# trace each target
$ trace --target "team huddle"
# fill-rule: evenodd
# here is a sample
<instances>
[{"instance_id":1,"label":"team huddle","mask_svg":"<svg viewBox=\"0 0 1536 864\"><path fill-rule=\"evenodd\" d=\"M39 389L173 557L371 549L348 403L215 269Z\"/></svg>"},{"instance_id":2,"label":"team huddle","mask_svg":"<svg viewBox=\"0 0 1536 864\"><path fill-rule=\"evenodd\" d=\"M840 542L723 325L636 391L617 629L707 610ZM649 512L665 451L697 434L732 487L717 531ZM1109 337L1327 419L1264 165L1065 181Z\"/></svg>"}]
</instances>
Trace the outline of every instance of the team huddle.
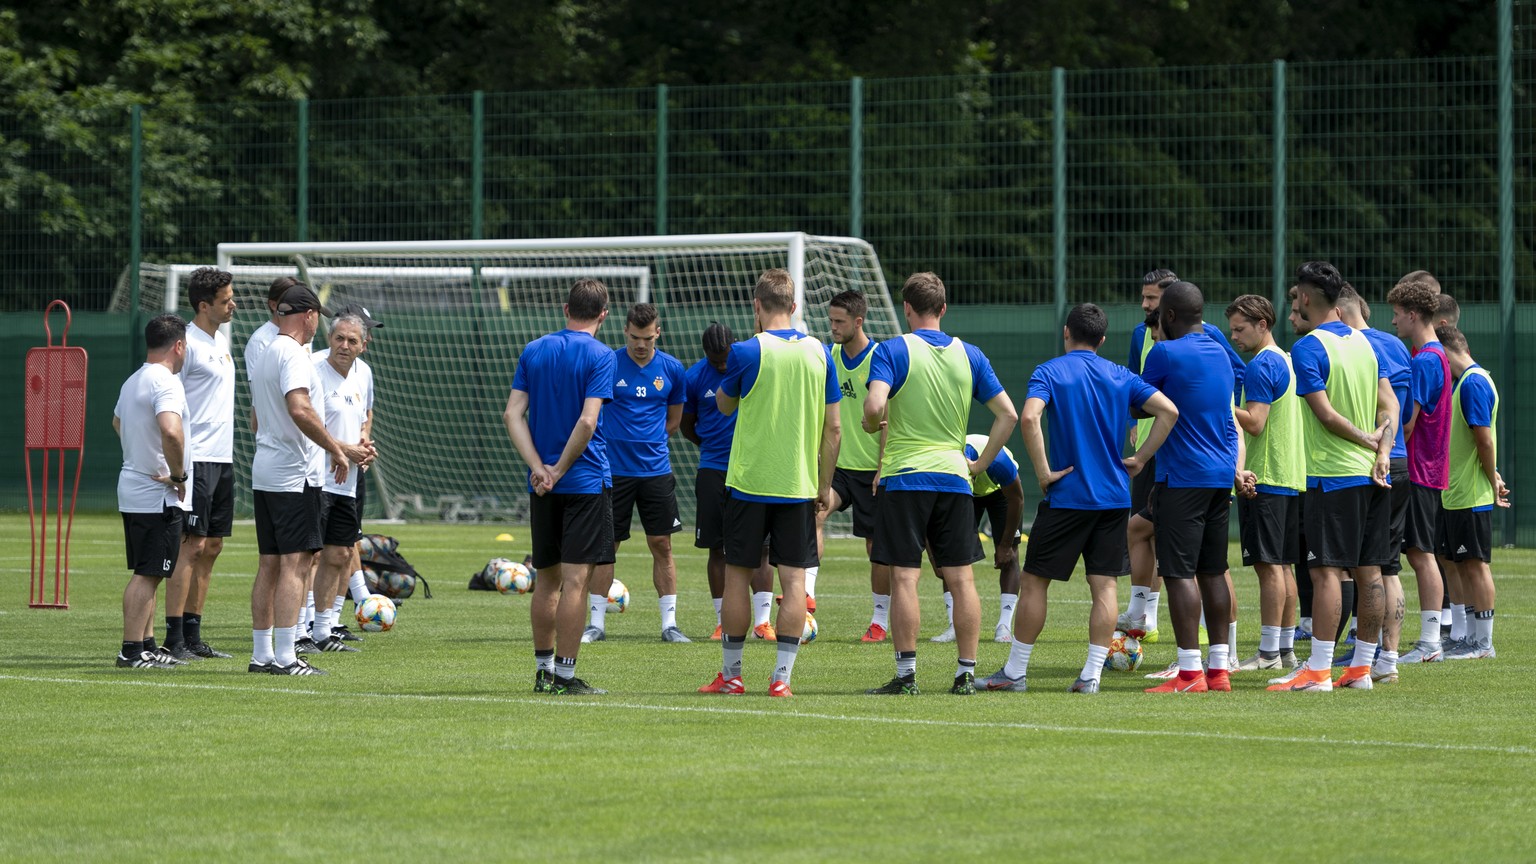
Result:
<instances>
[{"instance_id":1,"label":"team huddle","mask_svg":"<svg viewBox=\"0 0 1536 864\"><path fill-rule=\"evenodd\" d=\"M947 291L934 273L914 273L901 289L907 334L877 343L865 333L866 298L849 290L829 301L830 346L797 327L796 287L787 270L766 270L753 288L754 335L739 342L718 322L702 332L703 359L689 368L659 348L660 312L647 302L627 310L623 346L612 350L595 337L609 315L607 287L585 278L568 291L565 329L529 342L520 355L503 418L512 444L529 467L535 692L603 694L575 674L581 645L603 641L616 552L637 510L652 563L663 642L690 642L677 623L677 578L671 536L682 529L668 439L677 432L699 447L695 547L704 549L723 662L700 693L744 694L743 647L749 637L776 642L768 695L788 698L797 655L813 614L826 517L847 509L870 562L871 617L862 641L893 643L895 674L869 694L916 695L920 571L925 555L943 585L948 627L932 641L956 644L950 692L1024 691L1052 582L1068 580L1081 562L1092 597L1085 662L1070 691L1096 694L1113 644L1157 640L1164 592L1178 656L1147 692L1230 691L1234 672L1276 670L1269 690L1367 689L1398 680L1398 665L1493 657L1492 513L1510 494L1496 470L1497 388L1470 355L1455 303L1426 271L1410 272L1386 295L1397 337L1369 327L1370 306L1330 263L1304 263L1290 290L1289 322L1300 337L1288 354L1275 343L1276 310L1267 298L1244 294L1226 308L1229 336L1203 319L1203 291L1163 269L1147 274L1127 366L1100 357L1109 319L1094 303L1072 308L1062 330L1064 353L1036 367L1018 410L980 349L942 331ZM358 556L364 470L372 463L372 374L360 358L377 323L359 306L336 309L325 353L307 351L326 308L304 283L280 278L267 295L271 317L245 346L257 444L252 475L260 564L252 595L252 673L322 675L302 654L358 650L339 618L346 597L368 598ZM119 666L159 668L221 654L200 637L209 574L233 519L234 364L220 326L234 314L230 274L204 267L191 278L192 326L169 314L149 322L147 363L125 384L115 416L126 454L118 486L130 567ZM972 566L984 557L977 530L991 525L1000 598L993 640L1011 644L1005 666L986 676L976 671L983 616ZM1239 661L1227 525L1236 498L1242 562L1258 575L1260 638L1256 654ZM1017 425L1042 495L1020 560L1024 497L1021 464L1006 445ZM1422 630L1408 651L1399 652L1406 603L1399 573L1404 556L1416 577ZM156 588L168 577L165 645L152 635ZM987 435L966 435L973 401L991 414ZM1132 576L1130 607L1118 610L1117 577ZM1311 656L1298 663L1296 639L1311 639Z\"/></svg>"}]
</instances>

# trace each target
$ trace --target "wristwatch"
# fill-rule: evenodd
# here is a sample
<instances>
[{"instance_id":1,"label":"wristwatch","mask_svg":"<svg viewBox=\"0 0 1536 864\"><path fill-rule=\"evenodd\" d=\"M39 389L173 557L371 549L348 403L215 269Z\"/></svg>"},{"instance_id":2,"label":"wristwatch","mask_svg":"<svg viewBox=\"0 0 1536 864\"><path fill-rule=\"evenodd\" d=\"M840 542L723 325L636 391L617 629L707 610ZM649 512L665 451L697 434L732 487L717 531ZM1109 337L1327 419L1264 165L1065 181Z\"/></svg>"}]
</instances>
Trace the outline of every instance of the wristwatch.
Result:
<instances>
[{"instance_id":1,"label":"wristwatch","mask_svg":"<svg viewBox=\"0 0 1536 864\"><path fill-rule=\"evenodd\" d=\"M172 476L169 478L172 482L179 483L185 483L188 479L189 475L185 473L179 476Z\"/></svg>"}]
</instances>

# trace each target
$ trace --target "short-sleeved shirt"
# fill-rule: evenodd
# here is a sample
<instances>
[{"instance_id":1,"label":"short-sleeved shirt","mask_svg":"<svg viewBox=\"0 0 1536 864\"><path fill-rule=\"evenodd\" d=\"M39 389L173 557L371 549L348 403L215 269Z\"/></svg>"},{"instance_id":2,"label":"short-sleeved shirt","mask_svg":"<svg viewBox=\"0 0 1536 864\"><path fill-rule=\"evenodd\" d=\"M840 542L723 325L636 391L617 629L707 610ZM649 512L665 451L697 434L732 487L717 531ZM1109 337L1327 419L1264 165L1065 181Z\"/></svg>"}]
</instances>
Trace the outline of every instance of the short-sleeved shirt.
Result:
<instances>
[{"instance_id":1,"label":"short-sleeved shirt","mask_svg":"<svg viewBox=\"0 0 1536 864\"><path fill-rule=\"evenodd\" d=\"M1163 392L1179 410L1179 417L1162 448L1157 453L1155 479L1173 488L1227 488L1233 485L1236 467L1237 440L1232 411L1233 374L1222 347L1226 342L1202 331L1158 343L1149 352L1141 378Z\"/></svg>"},{"instance_id":2,"label":"short-sleeved shirt","mask_svg":"<svg viewBox=\"0 0 1536 864\"><path fill-rule=\"evenodd\" d=\"M195 323L187 327L185 360L180 374L188 403L187 428L194 462L232 463L233 458L235 388L235 369L227 336L217 329L210 335Z\"/></svg>"},{"instance_id":3,"label":"short-sleeved shirt","mask_svg":"<svg viewBox=\"0 0 1536 864\"><path fill-rule=\"evenodd\" d=\"M1493 412L1497 402L1497 397L1490 379L1480 374L1468 375L1464 371L1460 391L1460 404L1464 420L1469 428L1483 427L1493 428ZM1492 510L1494 505L1481 505L1469 508L1475 512ZM1474 364L1471 368L1481 368Z\"/></svg>"},{"instance_id":4,"label":"short-sleeved shirt","mask_svg":"<svg viewBox=\"0 0 1536 864\"><path fill-rule=\"evenodd\" d=\"M647 477L669 474L671 470L666 421L670 406L684 404L686 392L685 371L679 360L663 351L655 351L646 367L638 366L625 348L614 349L615 367L612 400L603 410L601 420L612 476Z\"/></svg>"},{"instance_id":5,"label":"short-sleeved shirt","mask_svg":"<svg viewBox=\"0 0 1536 864\"><path fill-rule=\"evenodd\" d=\"M1072 466L1074 470L1055 482L1046 493L1046 500L1053 509L1105 510L1130 508L1130 480L1121 460L1123 433L1133 409L1139 409L1158 391L1131 371L1087 350L1076 350L1038 365L1031 376L1027 398L1041 399L1046 404L1048 457L1053 471Z\"/></svg>"},{"instance_id":6,"label":"short-sleeved shirt","mask_svg":"<svg viewBox=\"0 0 1536 864\"><path fill-rule=\"evenodd\" d=\"M333 438L346 443L360 442L367 413L366 402L355 360L347 376L343 377L330 363L328 359L315 356L313 362L318 372L324 399L324 420L327 430ZM337 484L329 471L323 479L322 491L354 498L360 470L349 470L345 483Z\"/></svg>"},{"instance_id":7,"label":"short-sleeved shirt","mask_svg":"<svg viewBox=\"0 0 1536 864\"><path fill-rule=\"evenodd\" d=\"M910 355L905 339L896 338L879 342L871 359L869 382L882 381L890 386L890 398L896 398L905 382L910 368ZM881 477L881 485L893 491L933 491L970 493L970 485L966 478L934 472L909 472L901 475ZM985 404L1004 390L988 359L978 347L963 342L971 372L972 386L971 396L975 401ZM955 337L938 330L920 329L913 331L913 335L938 348L948 346Z\"/></svg>"},{"instance_id":8,"label":"short-sleeved shirt","mask_svg":"<svg viewBox=\"0 0 1536 864\"><path fill-rule=\"evenodd\" d=\"M725 471L728 467L730 451L736 422L736 413L728 415L720 413L715 395L724 378L724 373L716 368L705 357L687 370L685 377L686 391L682 413L696 417L694 429L700 439L699 468Z\"/></svg>"},{"instance_id":9,"label":"short-sleeved shirt","mask_svg":"<svg viewBox=\"0 0 1536 864\"><path fill-rule=\"evenodd\" d=\"M300 430L289 413L286 395L296 390L306 390L317 415L323 420L325 407L323 389L319 374L306 348L290 337L279 335L261 352L255 368L251 370L251 399L257 422L256 449L252 465L252 486L254 490L284 492L303 491L305 485L322 486L325 452ZM320 475L313 470L316 464L320 465Z\"/></svg>"},{"instance_id":10,"label":"short-sleeved shirt","mask_svg":"<svg viewBox=\"0 0 1536 864\"><path fill-rule=\"evenodd\" d=\"M257 370L260 365L261 356L279 334L279 330L276 324L269 319L253 331L245 344L243 358L248 380L253 381Z\"/></svg>"},{"instance_id":11,"label":"short-sleeved shirt","mask_svg":"<svg viewBox=\"0 0 1536 864\"><path fill-rule=\"evenodd\" d=\"M732 344L728 357L726 370L718 388L733 398L741 398L743 394L751 391L761 369L762 346L759 340L754 338ZM837 404L842 397L834 365L829 359L827 363L825 390L825 405ZM747 493L732 487L728 493L736 499L764 503L791 503L802 499L795 499ZM776 329L766 331L772 336L791 341L810 339L807 333L794 329Z\"/></svg>"},{"instance_id":12,"label":"short-sleeved shirt","mask_svg":"<svg viewBox=\"0 0 1536 864\"><path fill-rule=\"evenodd\" d=\"M374 379L371 367L363 357L356 357L350 374L357 377L358 385L363 393L365 411L372 411L374 406ZM312 353L312 357L316 359L327 359L330 354L330 349L326 348Z\"/></svg>"},{"instance_id":13,"label":"short-sleeved shirt","mask_svg":"<svg viewBox=\"0 0 1536 864\"><path fill-rule=\"evenodd\" d=\"M1224 348L1233 371L1235 384L1234 393L1238 393L1245 380L1246 365L1219 328L1207 322L1203 324L1203 331ZM1143 371L1143 359L1149 349L1146 348L1146 324L1143 322L1136 325L1133 329L1127 367L1131 372L1139 374Z\"/></svg>"},{"instance_id":14,"label":"short-sleeved shirt","mask_svg":"<svg viewBox=\"0 0 1536 864\"><path fill-rule=\"evenodd\" d=\"M1393 459L1406 458L1407 452L1403 424L1409 416L1411 407L1410 394L1411 383L1410 356L1407 348L1400 339L1383 331L1367 327L1361 331L1371 344L1377 356L1381 377L1387 378L1398 402L1400 419L1396 430L1394 445L1388 456Z\"/></svg>"},{"instance_id":15,"label":"short-sleeved shirt","mask_svg":"<svg viewBox=\"0 0 1536 864\"><path fill-rule=\"evenodd\" d=\"M185 445L185 419L188 412L184 389L180 378L161 364L145 363L129 377L122 387L113 414L119 421L123 459L117 485L118 509L124 513L161 513L167 505L189 510L193 457L191 448L184 446L183 461L174 473L168 467L158 418L161 413L175 414L182 421ZM153 478L188 474L186 501L178 501L175 489Z\"/></svg>"},{"instance_id":16,"label":"short-sleeved shirt","mask_svg":"<svg viewBox=\"0 0 1536 864\"><path fill-rule=\"evenodd\" d=\"M1006 447L1001 449L984 473L987 479L998 487L1007 487L1013 485L1019 478L1019 466ZM980 455L977 442L968 441L964 449L965 458L969 461L975 461ZM981 438L980 447L984 449L986 436L967 436Z\"/></svg>"},{"instance_id":17,"label":"short-sleeved shirt","mask_svg":"<svg viewBox=\"0 0 1536 864\"><path fill-rule=\"evenodd\" d=\"M1315 338L1301 338L1293 345L1291 353L1293 368L1297 377L1296 392L1298 397L1325 390L1331 367L1328 356L1321 342ZM1369 475L1341 477L1308 477L1308 488L1318 487L1326 492L1373 483ZM1386 376L1389 380L1393 370L1383 370L1384 359L1378 342L1367 334L1371 331L1362 331L1371 345L1378 364L1378 378ZM1318 328L1340 336L1347 336L1353 329L1338 320L1321 323Z\"/></svg>"},{"instance_id":18,"label":"short-sleeved shirt","mask_svg":"<svg viewBox=\"0 0 1536 864\"><path fill-rule=\"evenodd\" d=\"M1436 410L1446 382L1442 365L1443 355L1443 348L1438 341L1431 341L1414 354L1410 362L1410 403L1418 406L1422 412L1432 412ZM1402 419L1406 422L1409 415L1405 412Z\"/></svg>"},{"instance_id":19,"label":"short-sleeved shirt","mask_svg":"<svg viewBox=\"0 0 1536 864\"><path fill-rule=\"evenodd\" d=\"M528 421L534 445L545 464L556 465L581 414L586 398L600 398L608 403L613 397L615 361L614 352L588 333L566 329L537 339L527 345L520 356L514 376L513 389L528 393ZM576 459L551 491L564 494L595 494L612 485L606 445L600 422L583 453Z\"/></svg>"},{"instance_id":20,"label":"short-sleeved shirt","mask_svg":"<svg viewBox=\"0 0 1536 864\"><path fill-rule=\"evenodd\" d=\"M1247 366L1244 384L1243 402L1271 405L1283 397L1290 386L1292 373L1282 356L1273 351L1260 350ZM1298 494L1296 490L1286 487L1259 484L1256 491L1277 495L1294 496ZM1302 406L1298 410L1308 410Z\"/></svg>"}]
</instances>

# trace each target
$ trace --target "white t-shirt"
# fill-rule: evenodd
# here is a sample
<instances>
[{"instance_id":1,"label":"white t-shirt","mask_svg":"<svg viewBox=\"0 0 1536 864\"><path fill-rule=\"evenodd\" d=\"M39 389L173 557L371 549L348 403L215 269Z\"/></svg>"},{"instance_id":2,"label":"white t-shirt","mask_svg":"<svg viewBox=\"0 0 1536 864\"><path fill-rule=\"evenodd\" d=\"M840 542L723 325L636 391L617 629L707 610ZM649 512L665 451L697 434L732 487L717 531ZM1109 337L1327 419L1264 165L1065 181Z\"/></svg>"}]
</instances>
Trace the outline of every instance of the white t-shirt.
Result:
<instances>
[{"instance_id":1,"label":"white t-shirt","mask_svg":"<svg viewBox=\"0 0 1536 864\"><path fill-rule=\"evenodd\" d=\"M255 366L250 368L252 403L257 422L256 451L252 466L252 487L257 491L301 492L311 476L311 460L320 461L323 470L324 451L299 430L288 412L286 394L299 389L307 390L318 414L323 418L323 395L318 373L304 347L291 337L279 336L260 352ZM318 476L310 485L321 486Z\"/></svg>"},{"instance_id":2,"label":"white t-shirt","mask_svg":"<svg viewBox=\"0 0 1536 864\"><path fill-rule=\"evenodd\" d=\"M119 476L117 493L120 513L162 513L165 506L177 506L184 510L190 510L191 471L193 460L191 448L183 446L183 465L173 472L167 467L158 415L171 412L182 419L184 441L187 404L181 379L163 365L145 363L123 384L114 413L120 424L123 461ZM186 500L178 501L175 489L152 478L184 473L188 475Z\"/></svg>"},{"instance_id":3,"label":"white t-shirt","mask_svg":"<svg viewBox=\"0 0 1536 864\"><path fill-rule=\"evenodd\" d=\"M276 324L269 320L256 329L247 340L244 351L244 359L248 380L254 383L256 371L260 365L260 359L265 350L279 334L279 330Z\"/></svg>"},{"instance_id":4,"label":"white t-shirt","mask_svg":"<svg viewBox=\"0 0 1536 864\"><path fill-rule=\"evenodd\" d=\"M366 411L372 411L374 404L374 379L370 366L365 359L360 357L355 359L350 375L359 378L359 384L364 396L364 406ZM328 358L330 354L330 348L325 348L313 354L318 359Z\"/></svg>"},{"instance_id":5,"label":"white t-shirt","mask_svg":"<svg viewBox=\"0 0 1536 864\"><path fill-rule=\"evenodd\" d=\"M331 436L341 442L354 443L360 442L367 411L356 360L347 377L343 378L327 360L317 354L314 363L319 373L325 400L324 422ZM359 470L354 466L349 472L345 483L337 484L329 471L324 478L323 491L354 498Z\"/></svg>"},{"instance_id":6,"label":"white t-shirt","mask_svg":"<svg viewBox=\"0 0 1536 864\"><path fill-rule=\"evenodd\" d=\"M194 323L187 327L187 352L181 375L189 410L187 421L194 462L231 463L233 455L233 423L235 396L235 371L227 337L217 329L210 335Z\"/></svg>"}]
</instances>

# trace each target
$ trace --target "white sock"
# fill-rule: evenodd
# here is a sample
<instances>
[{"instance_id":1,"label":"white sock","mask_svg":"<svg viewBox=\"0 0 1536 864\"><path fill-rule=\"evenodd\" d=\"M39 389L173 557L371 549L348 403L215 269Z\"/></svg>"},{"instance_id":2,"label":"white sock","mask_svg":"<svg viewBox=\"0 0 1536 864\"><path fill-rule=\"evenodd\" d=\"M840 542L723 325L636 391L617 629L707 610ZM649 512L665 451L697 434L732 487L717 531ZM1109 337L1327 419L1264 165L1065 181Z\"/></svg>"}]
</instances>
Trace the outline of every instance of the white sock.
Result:
<instances>
[{"instance_id":1,"label":"white sock","mask_svg":"<svg viewBox=\"0 0 1536 864\"><path fill-rule=\"evenodd\" d=\"M713 598L712 602L716 613L717 623L718 627L721 623L721 611L723 602L723 598Z\"/></svg>"},{"instance_id":2,"label":"white sock","mask_svg":"<svg viewBox=\"0 0 1536 864\"><path fill-rule=\"evenodd\" d=\"M773 594L770 590L762 592L757 592L752 595L753 613L753 627L769 622L771 616L773 600Z\"/></svg>"},{"instance_id":3,"label":"white sock","mask_svg":"<svg viewBox=\"0 0 1536 864\"><path fill-rule=\"evenodd\" d=\"M1474 636L1478 643L1491 645L1493 629L1493 613L1491 609L1484 612L1478 613L1471 622Z\"/></svg>"},{"instance_id":4,"label":"white sock","mask_svg":"<svg viewBox=\"0 0 1536 864\"><path fill-rule=\"evenodd\" d=\"M1084 680L1096 681L1100 680L1103 668L1108 655L1108 647L1089 644L1086 662L1079 677Z\"/></svg>"},{"instance_id":5,"label":"white sock","mask_svg":"<svg viewBox=\"0 0 1536 864\"><path fill-rule=\"evenodd\" d=\"M1211 671L1227 670L1229 667L1230 645L1225 643L1214 643L1209 644L1208 667Z\"/></svg>"},{"instance_id":6,"label":"white sock","mask_svg":"<svg viewBox=\"0 0 1536 864\"><path fill-rule=\"evenodd\" d=\"M1294 651L1295 631L1295 626L1282 626L1279 629L1278 639L1279 649L1282 653Z\"/></svg>"},{"instance_id":7,"label":"white sock","mask_svg":"<svg viewBox=\"0 0 1536 864\"><path fill-rule=\"evenodd\" d=\"M1160 596L1160 592L1150 591L1147 596L1145 611L1147 633L1158 629L1158 611Z\"/></svg>"},{"instance_id":8,"label":"white sock","mask_svg":"<svg viewBox=\"0 0 1536 864\"><path fill-rule=\"evenodd\" d=\"M317 643L328 640L331 635L332 622L330 609L320 609L315 619L311 638Z\"/></svg>"},{"instance_id":9,"label":"white sock","mask_svg":"<svg viewBox=\"0 0 1536 864\"><path fill-rule=\"evenodd\" d=\"M1331 671L1335 646L1335 642L1322 640L1316 638L1312 639L1312 651L1311 656L1306 665L1309 670L1316 671Z\"/></svg>"},{"instance_id":10,"label":"white sock","mask_svg":"<svg viewBox=\"0 0 1536 864\"><path fill-rule=\"evenodd\" d=\"M677 596L674 594L658 597L658 603L661 619L661 630L677 627L676 613Z\"/></svg>"},{"instance_id":11,"label":"white sock","mask_svg":"<svg viewBox=\"0 0 1536 864\"><path fill-rule=\"evenodd\" d=\"M815 590L816 580L819 573L819 566L813 566L805 569L804 582L806 595L811 598L815 598Z\"/></svg>"},{"instance_id":12,"label":"white sock","mask_svg":"<svg viewBox=\"0 0 1536 864\"><path fill-rule=\"evenodd\" d=\"M366 580L362 571L358 570L353 572L349 578L348 583L348 592L355 605L361 605L367 598L370 595L366 585Z\"/></svg>"},{"instance_id":13,"label":"white sock","mask_svg":"<svg viewBox=\"0 0 1536 864\"><path fill-rule=\"evenodd\" d=\"M275 661L273 642L273 628L266 629L252 631L253 649L251 664L269 664Z\"/></svg>"},{"instance_id":14,"label":"white sock","mask_svg":"<svg viewBox=\"0 0 1536 864\"><path fill-rule=\"evenodd\" d=\"M1228 637L1227 643L1229 647L1229 656L1235 656L1237 651L1237 625L1235 621L1229 624Z\"/></svg>"},{"instance_id":15,"label":"white sock","mask_svg":"<svg viewBox=\"0 0 1536 864\"><path fill-rule=\"evenodd\" d=\"M1441 610L1433 610L1429 611L1421 611L1421 634L1418 641L1437 646L1441 643Z\"/></svg>"},{"instance_id":16,"label":"white sock","mask_svg":"<svg viewBox=\"0 0 1536 864\"><path fill-rule=\"evenodd\" d=\"M306 601L299 622L300 629L307 629L315 621L315 610L314 595L312 591L306 592Z\"/></svg>"},{"instance_id":17,"label":"white sock","mask_svg":"<svg viewBox=\"0 0 1536 864\"><path fill-rule=\"evenodd\" d=\"M1134 620L1146 614L1147 603L1150 589L1144 586L1133 586L1131 597L1126 614L1127 618Z\"/></svg>"},{"instance_id":18,"label":"white sock","mask_svg":"<svg viewBox=\"0 0 1536 864\"><path fill-rule=\"evenodd\" d=\"M943 595L949 626L953 627L953 597L951 592L945 591Z\"/></svg>"},{"instance_id":19,"label":"white sock","mask_svg":"<svg viewBox=\"0 0 1536 864\"><path fill-rule=\"evenodd\" d=\"M1373 667L1374 671L1381 673L1388 673L1396 671L1399 656L1398 652L1382 650Z\"/></svg>"},{"instance_id":20,"label":"white sock","mask_svg":"<svg viewBox=\"0 0 1536 864\"><path fill-rule=\"evenodd\" d=\"M1281 632L1283 628L1279 626L1261 625L1261 637L1259 650L1264 653L1278 653L1280 649Z\"/></svg>"},{"instance_id":21,"label":"white sock","mask_svg":"<svg viewBox=\"0 0 1536 864\"><path fill-rule=\"evenodd\" d=\"M1298 625L1301 629L1309 633L1313 631L1313 619L1309 616L1304 616L1299 619Z\"/></svg>"},{"instance_id":22,"label":"white sock","mask_svg":"<svg viewBox=\"0 0 1536 864\"><path fill-rule=\"evenodd\" d=\"M1462 604L1453 603L1451 610L1451 626L1450 639L1454 641L1461 640L1467 638L1467 633L1466 616Z\"/></svg>"},{"instance_id":23,"label":"white sock","mask_svg":"<svg viewBox=\"0 0 1536 864\"><path fill-rule=\"evenodd\" d=\"M1200 653L1198 649L1188 649L1178 648L1177 653L1178 668L1180 672L1200 672L1204 669L1201 664Z\"/></svg>"},{"instance_id":24,"label":"white sock","mask_svg":"<svg viewBox=\"0 0 1536 864\"><path fill-rule=\"evenodd\" d=\"M890 594L872 594L872 612L871 624L877 624L884 628L889 629Z\"/></svg>"},{"instance_id":25,"label":"white sock","mask_svg":"<svg viewBox=\"0 0 1536 864\"><path fill-rule=\"evenodd\" d=\"M1362 641L1357 633L1357 640L1355 644L1352 658L1350 662L1350 666L1368 666L1374 663L1378 644Z\"/></svg>"},{"instance_id":26,"label":"white sock","mask_svg":"<svg viewBox=\"0 0 1536 864\"><path fill-rule=\"evenodd\" d=\"M976 663L975 659L959 659L957 665L955 676L958 679L962 674L970 673L974 678Z\"/></svg>"},{"instance_id":27,"label":"white sock","mask_svg":"<svg viewBox=\"0 0 1536 864\"><path fill-rule=\"evenodd\" d=\"M274 628L273 635L275 662L281 666L289 666L296 662L295 644L297 627L287 627L285 628Z\"/></svg>"},{"instance_id":28,"label":"white sock","mask_svg":"<svg viewBox=\"0 0 1536 864\"><path fill-rule=\"evenodd\" d=\"M605 620L607 604L607 595L589 594L589 625L600 630L605 629Z\"/></svg>"},{"instance_id":29,"label":"white sock","mask_svg":"<svg viewBox=\"0 0 1536 864\"><path fill-rule=\"evenodd\" d=\"M1011 630L1018 598L1017 594L1005 594L1000 594L1000 614L996 628L1005 628Z\"/></svg>"},{"instance_id":30,"label":"white sock","mask_svg":"<svg viewBox=\"0 0 1536 864\"><path fill-rule=\"evenodd\" d=\"M1003 669L1004 676L1015 680L1026 677L1028 666L1034 645L1025 643L1016 639L1011 646L1008 658Z\"/></svg>"},{"instance_id":31,"label":"white sock","mask_svg":"<svg viewBox=\"0 0 1536 864\"><path fill-rule=\"evenodd\" d=\"M344 608L346 596L338 594L335 598L334 602L331 608L333 627L340 619L340 615Z\"/></svg>"},{"instance_id":32,"label":"white sock","mask_svg":"<svg viewBox=\"0 0 1536 864\"><path fill-rule=\"evenodd\" d=\"M792 673L799 646L798 638L782 638L777 639L777 651L776 666L771 681L789 683Z\"/></svg>"}]
</instances>

